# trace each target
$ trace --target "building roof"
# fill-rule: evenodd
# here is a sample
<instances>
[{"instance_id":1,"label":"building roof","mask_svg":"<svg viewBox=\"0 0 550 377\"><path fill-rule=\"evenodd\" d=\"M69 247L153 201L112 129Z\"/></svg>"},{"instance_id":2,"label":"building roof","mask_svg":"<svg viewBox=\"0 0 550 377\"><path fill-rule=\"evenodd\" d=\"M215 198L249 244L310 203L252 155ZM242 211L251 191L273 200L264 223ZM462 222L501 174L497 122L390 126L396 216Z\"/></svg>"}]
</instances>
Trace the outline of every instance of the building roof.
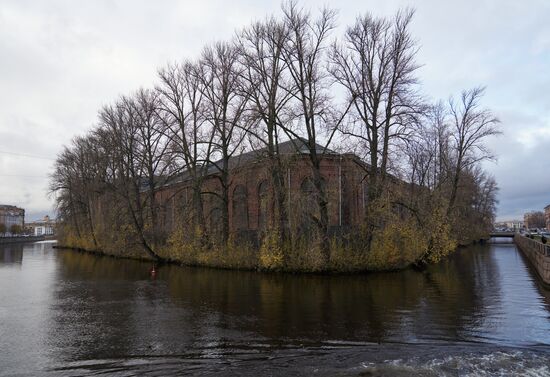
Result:
<instances>
[{"instance_id":1,"label":"building roof","mask_svg":"<svg viewBox=\"0 0 550 377\"><path fill-rule=\"evenodd\" d=\"M302 138L293 139L283 142L278 145L278 155L309 155L310 150L306 139ZM253 161L260 160L267 156L268 148L266 147L260 149L243 153L239 155L231 157L229 160L229 170L243 165ZM315 147L317 154L327 154L336 155L337 153L316 143ZM221 159L213 163L214 173L220 163L221 164L222 160Z\"/></svg>"},{"instance_id":2,"label":"building roof","mask_svg":"<svg viewBox=\"0 0 550 377\"><path fill-rule=\"evenodd\" d=\"M24 215L25 211L23 208L21 208L11 205L4 205L0 204L0 213L5 214L7 214L13 216Z\"/></svg>"},{"instance_id":3,"label":"building roof","mask_svg":"<svg viewBox=\"0 0 550 377\"><path fill-rule=\"evenodd\" d=\"M0 209L7 210L23 210L23 209L13 205L10 205L0 204Z\"/></svg>"},{"instance_id":4,"label":"building roof","mask_svg":"<svg viewBox=\"0 0 550 377\"><path fill-rule=\"evenodd\" d=\"M311 152L308 146L307 139L303 138L294 138L281 143L278 146L278 154L287 156L292 155L307 155ZM230 171L238 167L266 158L268 149L265 147L260 149L247 152L230 157L228 163ZM221 159L214 162L209 162L207 168L206 175L212 175L217 173L221 170L222 164L222 160ZM189 171L184 171L176 177L166 182L165 185L168 185L185 181L189 179L190 175ZM318 154L331 155L338 155L338 153L321 145L316 142L315 147Z\"/></svg>"}]
</instances>

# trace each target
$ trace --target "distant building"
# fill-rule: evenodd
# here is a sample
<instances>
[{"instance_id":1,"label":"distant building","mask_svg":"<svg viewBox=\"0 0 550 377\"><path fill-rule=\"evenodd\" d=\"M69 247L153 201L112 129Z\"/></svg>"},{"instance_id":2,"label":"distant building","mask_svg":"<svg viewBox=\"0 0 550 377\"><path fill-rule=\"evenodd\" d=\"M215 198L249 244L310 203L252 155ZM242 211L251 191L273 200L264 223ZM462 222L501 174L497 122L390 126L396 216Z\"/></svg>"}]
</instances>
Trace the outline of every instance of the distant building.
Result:
<instances>
[{"instance_id":1,"label":"distant building","mask_svg":"<svg viewBox=\"0 0 550 377\"><path fill-rule=\"evenodd\" d=\"M520 220L512 220L506 222L509 229L519 230L523 228L524 226L524 221Z\"/></svg>"},{"instance_id":2,"label":"distant building","mask_svg":"<svg viewBox=\"0 0 550 377\"><path fill-rule=\"evenodd\" d=\"M508 221L503 221L495 223L495 228L503 228L510 229L516 231L521 230L524 226L524 221L520 220L506 220Z\"/></svg>"},{"instance_id":3,"label":"distant building","mask_svg":"<svg viewBox=\"0 0 550 377\"><path fill-rule=\"evenodd\" d=\"M535 229L546 228L546 224L545 215L542 211L530 211L532 212L525 213L524 216L524 223L526 228L529 229Z\"/></svg>"},{"instance_id":4,"label":"distant building","mask_svg":"<svg viewBox=\"0 0 550 377\"><path fill-rule=\"evenodd\" d=\"M545 218L546 224L547 229L550 231L550 205L547 205L544 209Z\"/></svg>"},{"instance_id":5,"label":"distant building","mask_svg":"<svg viewBox=\"0 0 550 377\"><path fill-rule=\"evenodd\" d=\"M50 219L50 217L46 215L42 220L38 220L28 223L26 227L27 232L35 236L40 236L44 235L46 236L55 234L55 228L56 224L55 220Z\"/></svg>"},{"instance_id":6,"label":"distant building","mask_svg":"<svg viewBox=\"0 0 550 377\"><path fill-rule=\"evenodd\" d=\"M25 210L11 205L0 205L0 224L4 224L7 233L9 233L13 226L15 225L19 226L22 231L24 228L24 224Z\"/></svg>"}]
</instances>

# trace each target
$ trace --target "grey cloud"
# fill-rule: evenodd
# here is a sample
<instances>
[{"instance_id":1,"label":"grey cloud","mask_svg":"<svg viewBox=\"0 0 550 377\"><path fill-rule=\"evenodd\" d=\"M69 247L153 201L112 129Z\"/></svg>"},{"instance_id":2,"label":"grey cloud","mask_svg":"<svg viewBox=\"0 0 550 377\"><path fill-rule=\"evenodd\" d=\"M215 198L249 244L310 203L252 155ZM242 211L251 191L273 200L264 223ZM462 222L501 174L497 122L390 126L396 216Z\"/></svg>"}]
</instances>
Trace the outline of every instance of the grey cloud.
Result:
<instances>
[{"instance_id":1,"label":"grey cloud","mask_svg":"<svg viewBox=\"0 0 550 377\"><path fill-rule=\"evenodd\" d=\"M491 141L491 146L498 158L498 164L487 164L485 168L494 174L500 187L499 197L500 201L499 210L499 218L521 218L524 212L534 209L541 210L550 203L550 159L548 159L550 140L550 132L545 133L541 130L550 131L550 127L543 118L523 114L519 111L506 113L502 118L503 135Z\"/></svg>"},{"instance_id":2,"label":"grey cloud","mask_svg":"<svg viewBox=\"0 0 550 377\"><path fill-rule=\"evenodd\" d=\"M103 0L80 2L68 0L3 0L0 4L0 135L0 150L52 156L75 135L85 133L95 121L97 109L120 95L154 83L157 69L169 61L196 56L205 44L218 39L230 38L236 30L279 9L280 2L244 0L165 1ZM501 118L504 135L491 141L491 147L499 157L499 164L486 164L487 169L496 177L500 187L499 217L519 216L526 210L540 207L550 201L550 182L541 171L549 171L548 147L550 127L547 113L550 100L550 24L547 20L550 13L550 3L544 0L526 2L491 0L471 0L456 2L433 0L408 0L372 1L343 0L333 5L339 8L340 30L360 13L371 11L379 15L391 15L400 7L411 6L417 9L413 32L422 47L417 58L423 66L419 73L426 95L445 99L465 88L486 84L488 92L483 102ZM7 186L5 175L14 173L36 177L47 175L51 165L48 161L0 154L0 200L26 205L28 214L40 216L51 210L52 201L46 197L47 178L12 178ZM320 0L303 0L304 7L316 9L327 3Z\"/></svg>"}]
</instances>

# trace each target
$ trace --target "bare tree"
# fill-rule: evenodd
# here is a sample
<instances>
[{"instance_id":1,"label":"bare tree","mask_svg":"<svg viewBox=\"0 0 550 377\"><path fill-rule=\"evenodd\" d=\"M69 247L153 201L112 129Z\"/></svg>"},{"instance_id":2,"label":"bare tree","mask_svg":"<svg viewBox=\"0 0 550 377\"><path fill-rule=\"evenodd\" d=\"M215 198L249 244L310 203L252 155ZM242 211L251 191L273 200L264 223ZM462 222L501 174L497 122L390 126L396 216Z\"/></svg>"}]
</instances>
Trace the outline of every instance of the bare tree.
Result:
<instances>
[{"instance_id":1,"label":"bare tree","mask_svg":"<svg viewBox=\"0 0 550 377\"><path fill-rule=\"evenodd\" d=\"M343 43L335 43L332 47L330 57L330 71L335 80L343 87L352 106L349 113L350 119L342 132L359 142L367 153L368 171L368 192L369 202L375 200L381 193L388 170L392 149L404 139L408 139L411 131L423 109L422 101L416 91L417 81L415 74L418 67L415 58L417 51L416 44L410 34L409 27L414 14L413 10L405 10L397 13L393 19L377 18L370 14L357 18L355 24L348 28Z\"/></svg>"},{"instance_id":2,"label":"bare tree","mask_svg":"<svg viewBox=\"0 0 550 377\"><path fill-rule=\"evenodd\" d=\"M204 112L204 82L200 77L200 69L197 64L188 61L181 64L171 65L159 71L159 76L161 80L161 84L157 86L157 90L161 95L160 115L166 125L166 131L170 140L172 150L179 156L183 169L182 176L191 181L192 193L193 223L203 237L202 241L206 241L206 232L202 193L204 180L208 172L208 162L212 153L214 130L206 121L206 116Z\"/></svg>"},{"instance_id":3,"label":"bare tree","mask_svg":"<svg viewBox=\"0 0 550 377\"><path fill-rule=\"evenodd\" d=\"M431 193L439 195L441 190L446 188L446 185L449 181L451 165L450 144L451 143L447 111L441 101L433 106L428 107L421 121L419 126L404 145L405 155L408 161L408 166L405 168L408 173L408 181L412 183L410 187L412 200L416 197L417 188L423 189L428 188Z\"/></svg>"},{"instance_id":4,"label":"bare tree","mask_svg":"<svg viewBox=\"0 0 550 377\"><path fill-rule=\"evenodd\" d=\"M139 240L139 243L152 259L159 260L163 259L154 251L157 241L156 236L149 231L157 217L156 205L154 196L156 188L162 185L164 168L164 152L166 148L166 142L163 138L163 133L160 128L161 123L156 118L156 105L154 95L150 93L151 97L143 92L138 102L135 98L123 97L113 106L106 106L99 113L102 141L105 145L113 162L112 169L114 173L110 188L113 193L124 201L129 220Z\"/></svg>"},{"instance_id":5,"label":"bare tree","mask_svg":"<svg viewBox=\"0 0 550 377\"><path fill-rule=\"evenodd\" d=\"M158 238L162 232L159 227L159 207L165 203L159 203L155 196L157 189L169 181L173 174L173 155L169 149L170 144L165 132L166 126L159 116L160 99L157 91L140 89L133 97L124 99L127 111L135 113L136 131L136 144L137 150L135 162L138 168L138 173L141 183L141 190L146 192L139 196L145 200L143 206L147 209L149 236L153 245L157 245L162 241Z\"/></svg>"},{"instance_id":6,"label":"bare tree","mask_svg":"<svg viewBox=\"0 0 550 377\"><path fill-rule=\"evenodd\" d=\"M286 74L287 67L283 58L283 51L289 35L289 31L286 24L272 17L262 22L257 22L242 31L239 36L239 42L242 53L242 63L244 68L243 77L248 83L243 87L248 90L250 114L254 125L247 130L265 150L270 172L271 187L273 188L275 222L282 242L288 238L288 216L286 206L286 192L284 188L284 172L279 151L279 139L282 133L281 128L286 122L285 118L288 114L286 110L294 92ZM282 91L281 86L288 89Z\"/></svg>"},{"instance_id":7,"label":"bare tree","mask_svg":"<svg viewBox=\"0 0 550 377\"><path fill-rule=\"evenodd\" d=\"M546 226L546 222L544 214L544 212L540 211L530 211L524 215L524 218L525 226L530 229L535 228L545 228Z\"/></svg>"},{"instance_id":8,"label":"bare tree","mask_svg":"<svg viewBox=\"0 0 550 377\"><path fill-rule=\"evenodd\" d=\"M71 164L72 158L72 151L66 146L63 151L57 157L55 164L54 172L52 173L49 187L51 194L56 196L56 207L58 214L58 218L66 223L72 223L76 232L77 237L81 237L80 227L78 217L78 212L76 207L75 190L73 182L75 178L74 169L72 169L73 164Z\"/></svg>"},{"instance_id":9,"label":"bare tree","mask_svg":"<svg viewBox=\"0 0 550 377\"><path fill-rule=\"evenodd\" d=\"M337 122L334 118L334 110L328 90L330 85L325 67L327 41L335 25L336 12L326 8L321 10L319 17L315 19L307 12L299 8L295 2L288 2L283 6L284 20L289 35L282 51L282 57L287 67L291 78L290 86L283 88L292 95L293 101L292 116L295 123L281 124L282 129L289 137L303 141L307 147L309 160L312 172L312 181L315 188L318 210L318 216L311 216L319 232L324 263L328 263L329 257L328 220L328 206L326 190L321 172L321 160L324 155L337 127ZM325 147L318 148L322 133L328 131L329 136Z\"/></svg>"},{"instance_id":10,"label":"bare tree","mask_svg":"<svg viewBox=\"0 0 550 377\"><path fill-rule=\"evenodd\" d=\"M205 48L202 55L197 73L202 82L201 88L204 99L206 118L213 128L214 132L212 158L218 156L219 160L215 161L211 160L210 164L219 172L218 176L221 187L221 193L211 193L220 197L222 204L221 212L222 216L222 241L225 246L229 238L229 199L230 177L230 159L238 151L242 151L242 143L246 133L246 128L244 116L248 99L247 91L243 89L243 82L242 78L243 68L239 63L240 50L233 43L219 42Z\"/></svg>"},{"instance_id":11,"label":"bare tree","mask_svg":"<svg viewBox=\"0 0 550 377\"><path fill-rule=\"evenodd\" d=\"M454 208L460 181L462 175L465 170L482 161L488 159L493 159L492 155L484 143L487 137L500 134L500 130L497 128L499 121L492 113L489 109L480 108L480 101L484 93L484 88L478 87L472 89L463 91L458 102L451 98L449 104L452 125L451 126L451 137L453 142L452 146L455 152L454 159L454 165L452 171L452 182L447 213L450 216Z\"/></svg>"},{"instance_id":12,"label":"bare tree","mask_svg":"<svg viewBox=\"0 0 550 377\"><path fill-rule=\"evenodd\" d=\"M75 147L73 150L76 166L76 175L73 184L80 186L76 191L80 193L79 198L81 210L85 217L85 222L89 229L95 247L98 247L98 243L96 233L94 222L94 202L101 192L101 183L102 179L101 172L101 167L97 165L101 161L98 157L99 151L95 143L95 139L92 134L86 137L78 137L74 139Z\"/></svg>"},{"instance_id":13,"label":"bare tree","mask_svg":"<svg viewBox=\"0 0 550 377\"><path fill-rule=\"evenodd\" d=\"M93 132L83 137L77 137L72 140L72 147L66 147L56 160L55 167L50 183L50 193L57 195L56 200L60 218L72 224L76 233L79 238L86 234L90 236L94 248L100 248L96 235L94 220L94 207L98 197L104 193L108 159L104 157L101 143Z\"/></svg>"},{"instance_id":14,"label":"bare tree","mask_svg":"<svg viewBox=\"0 0 550 377\"><path fill-rule=\"evenodd\" d=\"M486 174L480 166L476 166L474 173L474 180L476 188L474 200L473 210L477 213L480 218L480 222L470 222L470 224L477 224L477 226L481 225L482 231L489 233L493 226L495 220L496 208L498 201L496 196L499 190L495 178Z\"/></svg>"}]
</instances>

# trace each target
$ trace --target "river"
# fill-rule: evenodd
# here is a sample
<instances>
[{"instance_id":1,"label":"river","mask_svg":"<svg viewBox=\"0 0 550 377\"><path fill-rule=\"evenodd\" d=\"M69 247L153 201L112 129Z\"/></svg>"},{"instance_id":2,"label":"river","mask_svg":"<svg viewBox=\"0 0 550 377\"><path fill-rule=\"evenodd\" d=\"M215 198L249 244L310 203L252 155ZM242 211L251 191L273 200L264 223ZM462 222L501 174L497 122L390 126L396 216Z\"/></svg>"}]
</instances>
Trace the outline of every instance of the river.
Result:
<instances>
[{"instance_id":1,"label":"river","mask_svg":"<svg viewBox=\"0 0 550 377\"><path fill-rule=\"evenodd\" d=\"M461 249L446 260L423 271L406 270L399 272L341 276L276 274L162 266L154 277L150 273L151 263L103 257L52 248L52 243L0 245L0 376L151 375L251 375L387 376L432 375L466 376L513 375L550 376L550 291L543 288L524 258L513 244L494 244Z\"/></svg>"}]
</instances>

